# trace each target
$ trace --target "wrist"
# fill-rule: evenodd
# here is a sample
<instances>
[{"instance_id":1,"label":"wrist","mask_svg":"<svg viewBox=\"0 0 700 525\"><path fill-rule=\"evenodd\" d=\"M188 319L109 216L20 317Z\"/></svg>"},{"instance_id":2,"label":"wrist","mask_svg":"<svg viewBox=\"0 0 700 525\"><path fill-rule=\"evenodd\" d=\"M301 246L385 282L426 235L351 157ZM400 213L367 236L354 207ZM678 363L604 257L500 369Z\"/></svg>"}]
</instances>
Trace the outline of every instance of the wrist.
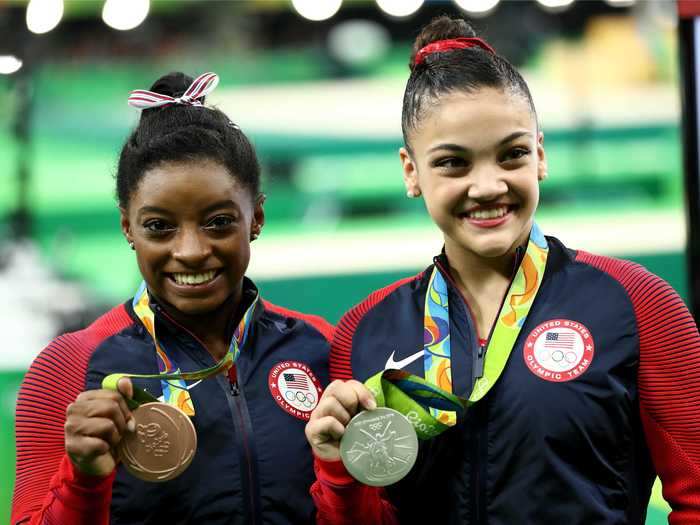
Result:
<instances>
[{"instance_id":1,"label":"wrist","mask_svg":"<svg viewBox=\"0 0 700 525\"><path fill-rule=\"evenodd\" d=\"M73 478L77 481L94 482L99 481L109 476L114 473L116 469L116 465L113 465L111 470L107 464L103 466L92 462L83 462L76 459L71 454L67 454L73 474Z\"/></svg>"},{"instance_id":2,"label":"wrist","mask_svg":"<svg viewBox=\"0 0 700 525\"><path fill-rule=\"evenodd\" d=\"M108 511L112 493L112 487L116 472L103 476L90 476L77 469L66 453L63 458L58 471L51 481L50 488L55 497L71 512L86 513L94 513L96 519L90 523L107 523L98 516ZM69 523L78 523L69 519Z\"/></svg>"},{"instance_id":3,"label":"wrist","mask_svg":"<svg viewBox=\"0 0 700 525\"><path fill-rule=\"evenodd\" d=\"M315 470L319 481L336 486L343 486L358 483L348 472L339 456L337 459L326 459L318 456L314 451L315 459Z\"/></svg>"},{"instance_id":4,"label":"wrist","mask_svg":"<svg viewBox=\"0 0 700 525\"><path fill-rule=\"evenodd\" d=\"M326 462L336 462L341 461L341 459L338 447L326 448L322 448L312 447L312 451L314 456L319 459Z\"/></svg>"}]
</instances>

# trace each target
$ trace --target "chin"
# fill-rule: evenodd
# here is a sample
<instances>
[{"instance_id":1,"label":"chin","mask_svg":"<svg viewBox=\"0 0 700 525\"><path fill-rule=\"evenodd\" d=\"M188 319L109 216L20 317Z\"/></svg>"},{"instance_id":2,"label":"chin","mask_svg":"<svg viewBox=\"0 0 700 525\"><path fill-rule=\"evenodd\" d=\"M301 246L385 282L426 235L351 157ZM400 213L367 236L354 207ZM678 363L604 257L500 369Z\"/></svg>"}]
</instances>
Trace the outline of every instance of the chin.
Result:
<instances>
[{"instance_id":1,"label":"chin","mask_svg":"<svg viewBox=\"0 0 700 525\"><path fill-rule=\"evenodd\" d=\"M210 297L207 300L203 301L177 299L169 303L176 309L176 310L183 314L196 316L210 313L216 310L223 303L221 302L212 301Z\"/></svg>"},{"instance_id":2,"label":"chin","mask_svg":"<svg viewBox=\"0 0 700 525\"><path fill-rule=\"evenodd\" d=\"M517 244L517 238L512 235L492 234L485 237L462 236L458 237L459 245L466 251L472 252L480 257L487 258L497 258L505 256L514 251Z\"/></svg>"},{"instance_id":3,"label":"chin","mask_svg":"<svg viewBox=\"0 0 700 525\"><path fill-rule=\"evenodd\" d=\"M509 254L514 251L512 245L503 245L499 244L495 245L481 247L477 246L471 248L471 251L481 257L487 259L491 259L500 258Z\"/></svg>"}]
</instances>

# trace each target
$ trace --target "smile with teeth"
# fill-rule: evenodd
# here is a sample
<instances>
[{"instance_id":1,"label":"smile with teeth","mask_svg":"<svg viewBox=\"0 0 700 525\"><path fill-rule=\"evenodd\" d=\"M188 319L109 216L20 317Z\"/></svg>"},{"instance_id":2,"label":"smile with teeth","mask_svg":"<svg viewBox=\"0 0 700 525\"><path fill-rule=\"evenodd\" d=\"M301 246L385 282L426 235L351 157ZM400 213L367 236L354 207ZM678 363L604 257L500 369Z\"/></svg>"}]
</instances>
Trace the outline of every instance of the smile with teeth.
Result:
<instances>
[{"instance_id":1,"label":"smile with teeth","mask_svg":"<svg viewBox=\"0 0 700 525\"><path fill-rule=\"evenodd\" d=\"M496 219L505 216L508 212L510 208L506 205L487 209L478 209L467 212L467 217L470 219L484 220L485 219Z\"/></svg>"},{"instance_id":2,"label":"smile with teeth","mask_svg":"<svg viewBox=\"0 0 700 525\"><path fill-rule=\"evenodd\" d=\"M215 270L211 270L200 273L174 273L170 274L173 280L180 285L199 285L204 284L212 280L216 276L217 272Z\"/></svg>"}]
</instances>

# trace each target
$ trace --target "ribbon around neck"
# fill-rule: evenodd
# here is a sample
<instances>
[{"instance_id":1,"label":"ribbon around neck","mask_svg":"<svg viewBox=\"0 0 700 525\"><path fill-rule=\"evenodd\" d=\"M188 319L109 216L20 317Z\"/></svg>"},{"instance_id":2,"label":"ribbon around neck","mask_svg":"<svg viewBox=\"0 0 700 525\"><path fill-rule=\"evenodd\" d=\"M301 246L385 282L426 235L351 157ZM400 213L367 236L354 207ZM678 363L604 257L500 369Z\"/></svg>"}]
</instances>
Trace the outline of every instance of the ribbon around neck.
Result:
<instances>
[{"instance_id":1,"label":"ribbon around neck","mask_svg":"<svg viewBox=\"0 0 700 525\"><path fill-rule=\"evenodd\" d=\"M102 388L111 390L118 391L117 386L119 380L123 377L149 379L158 378L163 382L191 380L202 380L217 374L222 371L228 370L233 364L232 354L229 352L215 365L208 368L193 372L181 372L161 374L137 374L117 373L111 374L105 377L102 382ZM134 387L134 394L133 399L125 399L130 409L134 409L147 402L154 402L159 400L144 390ZM189 404L183 406L179 403L173 403L168 399L165 401L176 406L182 410L188 415L194 415L194 407L189 413L187 408L192 406L187 388L183 392L187 394Z\"/></svg>"},{"instance_id":2,"label":"ribbon around neck","mask_svg":"<svg viewBox=\"0 0 700 525\"><path fill-rule=\"evenodd\" d=\"M156 336L155 327L155 315L150 305L150 300L145 282L142 282L134 297L132 304L135 313L151 336L154 342L159 370L159 374L138 374L118 373L110 374L103 379L102 388L117 391L117 383L122 377L148 379L160 379L164 402L175 406L190 416L194 415L195 411L186 381L193 381L202 380L229 369L234 365L240 354L240 350L248 338L251 325L250 321L257 305L259 300L258 292L251 304L247 309L237 326L232 337L227 354L215 365L201 370L189 372L181 372L175 360L160 343ZM128 406L133 409L146 402L159 401L155 397L141 389L134 387L134 393L133 400L127 400Z\"/></svg>"},{"instance_id":3,"label":"ribbon around neck","mask_svg":"<svg viewBox=\"0 0 700 525\"><path fill-rule=\"evenodd\" d=\"M219 82L219 78L216 73L208 72L197 77L187 89L181 97L174 97L146 90L135 90L131 92L128 100L128 104L133 107L140 109L150 109L173 104L180 105L203 106L202 102L199 100L214 90Z\"/></svg>"},{"instance_id":4,"label":"ribbon around neck","mask_svg":"<svg viewBox=\"0 0 700 525\"><path fill-rule=\"evenodd\" d=\"M450 323L447 284L436 266L432 271L426 296L424 314L424 361L425 379L400 370L385 370L370 377L364 383L375 396L378 406L386 406L402 413L413 424L420 439L428 439L455 425L458 419L468 407L482 399L499 379L536 297L543 279L548 253L547 241L538 226L533 223L526 251L508 290L492 331L486 350L483 375L477 378L468 400L452 394Z\"/></svg>"}]
</instances>

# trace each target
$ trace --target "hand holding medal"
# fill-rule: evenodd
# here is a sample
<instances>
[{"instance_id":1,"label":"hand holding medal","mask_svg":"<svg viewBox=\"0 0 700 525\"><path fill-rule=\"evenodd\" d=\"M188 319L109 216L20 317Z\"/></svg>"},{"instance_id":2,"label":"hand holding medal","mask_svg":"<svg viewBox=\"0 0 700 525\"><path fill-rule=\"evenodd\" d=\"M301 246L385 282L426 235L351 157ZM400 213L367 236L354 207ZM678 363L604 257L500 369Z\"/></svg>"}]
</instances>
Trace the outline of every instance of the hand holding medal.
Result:
<instances>
[{"instance_id":1,"label":"hand holding medal","mask_svg":"<svg viewBox=\"0 0 700 525\"><path fill-rule=\"evenodd\" d=\"M128 375L116 374L105 377L102 390L91 390L84 392L68 407L66 425L66 450L73 463L80 471L90 475L105 476L112 472L120 460L134 476L147 481L164 481L174 478L186 469L194 456L196 448L196 435L194 427L188 416L176 407L158 401L144 391L133 386Z\"/></svg>"},{"instance_id":2,"label":"hand holding medal","mask_svg":"<svg viewBox=\"0 0 700 525\"><path fill-rule=\"evenodd\" d=\"M354 380L345 382L335 381L325 391L306 428L307 437L316 455L325 460L336 460L340 458L351 475L364 484L375 486L385 486L399 481L410 471L417 457L418 439L428 439L449 428L433 418L423 404L440 409L461 411L463 406L458 398L431 385L422 379L399 370L388 370L374 375L364 384Z\"/></svg>"},{"instance_id":3,"label":"hand holding medal","mask_svg":"<svg viewBox=\"0 0 700 525\"><path fill-rule=\"evenodd\" d=\"M173 404L161 402L141 389L133 388L133 397L124 400L132 411L134 432L123 434L116 448L117 456L131 474L145 481L158 482L173 479L185 471L194 457L197 446L197 437L195 428L188 415L182 410ZM163 374L112 374L104 378L102 385L105 390L119 391L118 384L124 378L158 378L164 381L189 380L202 380L229 369L233 363L233 353L229 352L219 363L212 367L195 372Z\"/></svg>"},{"instance_id":4,"label":"hand holding medal","mask_svg":"<svg viewBox=\"0 0 700 525\"><path fill-rule=\"evenodd\" d=\"M105 377L102 384L103 388L117 392L120 379L124 378L161 379L164 403L160 401L141 389L133 388L133 399L125 398L132 411L135 424L134 432L123 436L117 447L118 456L131 474L146 481L158 482L173 479L185 471L194 457L197 447L197 434L189 416L194 415L194 407L190 398L186 382L203 380L230 369L237 359L249 333L250 321L259 299L257 295L247 309L233 334L227 354L214 366L199 371L182 372L172 358L160 344L155 332L156 323L146 286L144 281L134 297L133 304L134 311L152 337L154 342L160 374L112 374Z\"/></svg>"},{"instance_id":5,"label":"hand holding medal","mask_svg":"<svg viewBox=\"0 0 700 525\"><path fill-rule=\"evenodd\" d=\"M83 392L67 407L65 427L65 442L66 452L77 469L88 475L105 476L113 471L118 461L116 448L120 440L135 429L135 423L126 401L133 396L132 384L127 378L119 382L118 392L103 390L91 390Z\"/></svg>"},{"instance_id":6,"label":"hand holding medal","mask_svg":"<svg viewBox=\"0 0 700 525\"><path fill-rule=\"evenodd\" d=\"M306 433L316 456L326 460L341 459L348 472L357 480L367 485L384 486L397 482L410 471L417 457L417 439L425 440L435 437L455 424L467 407L483 398L500 377L539 289L547 258L547 242L536 224L532 228L529 242L490 336L485 358L480 369L475 370L473 389L468 399L452 394L450 332L447 285L437 266L432 270L426 295L424 314L424 355L425 379L400 370L384 370L368 378L364 385L354 380L344 383L337 381L331 384L311 417ZM371 410L351 416L372 392L377 402L365 401L361 405ZM384 408L372 409L375 405Z\"/></svg>"},{"instance_id":7,"label":"hand holding medal","mask_svg":"<svg viewBox=\"0 0 700 525\"><path fill-rule=\"evenodd\" d=\"M408 474L416 461L418 450L418 439L431 439L452 425L441 422L430 414L430 409L461 413L466 407L466 401L432 385L421 378L400 370L387 370L370 377L364 384L374 395L378 409L359 413L347 425L340 442L340 456L349 473L364 484L374 486L385 486L397 482Z\"/></svg>"},{"instance_id":8,"label":"hand holding medal","mask_svg":"<svg viewBox=\"0 0 700 525\"><path fill-rule=\"evenodd\" d=\"M160 374L132 374L116 373L106 376L102 382L102 389L83 392L69 408L66 426L66 448L75 466L87 474L106 475L112 472L119 459L131 474L143 480L152 482L167 481L180 475L191 463L197 448L197 438L195 428L189 416L195 415L186 382L203 380L230 369L237 359L249 333L250 321L259 299L257 295L248 307L233 334L227 354L216 365L198 371L182 372L173 359L160 344L155 333L155 319L145 283L142 283L133 300L134 311L153 338ZM129 378L160 379L164 402L160 401L147 392L132 385Z\"/></svg>"}]
</instances>

